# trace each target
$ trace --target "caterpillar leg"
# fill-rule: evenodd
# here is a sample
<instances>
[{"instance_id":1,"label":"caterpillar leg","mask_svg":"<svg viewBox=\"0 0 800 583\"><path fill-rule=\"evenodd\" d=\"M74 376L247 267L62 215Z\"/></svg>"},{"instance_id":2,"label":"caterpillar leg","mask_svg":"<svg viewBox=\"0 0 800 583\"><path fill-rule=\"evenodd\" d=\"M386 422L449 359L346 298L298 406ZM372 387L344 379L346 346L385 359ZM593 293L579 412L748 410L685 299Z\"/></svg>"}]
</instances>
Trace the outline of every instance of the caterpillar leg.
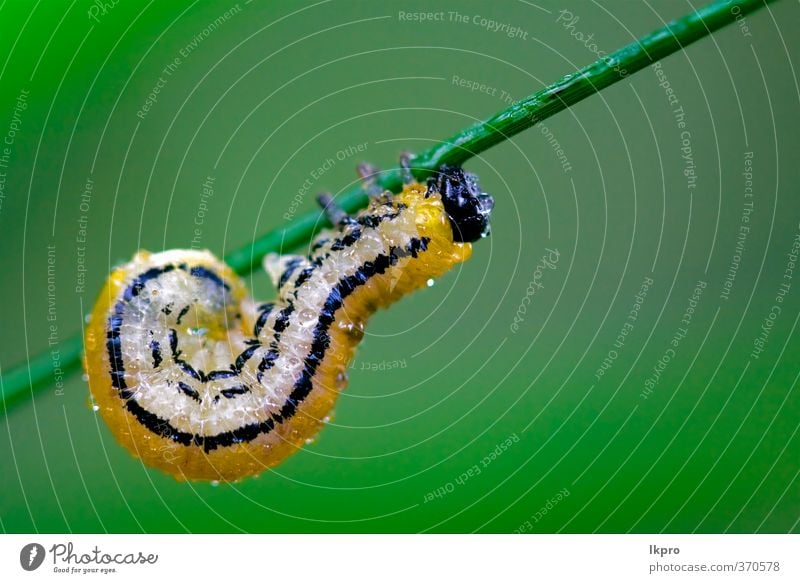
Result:
<instances>
[{"instance_id":1,"label":"caterpillar leg","mask_svg":"<svg viewBox=\"0 0 800 583\"><path fill-rule=\"evenodd\" d=\"M404 185L414 183L414 178L411 171L411 160L413 157L412 153L408 151L405 151L400 154L399 162L401 170L401 174Z\"/></svg>"},{"instance_id":2,"label":"caterpillar leg","mask_svg":"<svg viewBox=\"0 0 800 583\"><path fill-rule=\"evenodd\" d=\"M372 200L379 198L384 194L384 190L377 182L376 178L380 172L380 170L377 166L367 163L361 163L356 166L357 173L362 180L364 188Z\"/></svg>"},{"instance_id":3,"label":"caterpillar leg","mask_svg":"<svg viewBox=\"0 0 800 583\"><path fill-rule=\"evenodd\" d=\"M353 222L353 220L333 199L332 195L326 191L317 195L317 202L322 208L325 214L334 227L341 227L349 224Z\"/></svg>"}]
</instances>

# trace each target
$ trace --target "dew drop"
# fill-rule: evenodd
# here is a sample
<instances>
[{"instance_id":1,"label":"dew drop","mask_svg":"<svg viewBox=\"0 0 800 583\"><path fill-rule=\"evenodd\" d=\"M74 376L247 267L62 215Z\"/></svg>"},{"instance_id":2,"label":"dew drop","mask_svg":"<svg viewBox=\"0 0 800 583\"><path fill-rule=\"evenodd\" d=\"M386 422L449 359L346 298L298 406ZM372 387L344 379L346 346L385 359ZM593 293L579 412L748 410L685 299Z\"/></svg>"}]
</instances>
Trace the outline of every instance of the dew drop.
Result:
<instances>
[{"instance_id":1,"label":"dew drop","mask_svg":"<svg viewBox=\"0 0 800 583\"><path fill-rule=\"evenodd\" d=\"M305 440L305 444L308 445L312 444L316 441L315 440L314 438L306 438Z\"/></svg>"},{"instance_id":2,"label":"dew drop","mask_svg":"<svg viewBox=\"0 0 800 583\"><path fill-rule=\"evenodd\" d=\"M435 283L434 279L431 278L426 281L428 287L433 287Z\"/></svg>"},{"instance_id":3,"label":"dew drop","mask_svg":"<svg viewBox=\"0 0 800 583\"><path fill-rule=\"evenodd\" d=\"M212 487L216 487L219 486L220 482L219 480L212 480L210 483L210 484Z\"/></svg>"}]
</instances>

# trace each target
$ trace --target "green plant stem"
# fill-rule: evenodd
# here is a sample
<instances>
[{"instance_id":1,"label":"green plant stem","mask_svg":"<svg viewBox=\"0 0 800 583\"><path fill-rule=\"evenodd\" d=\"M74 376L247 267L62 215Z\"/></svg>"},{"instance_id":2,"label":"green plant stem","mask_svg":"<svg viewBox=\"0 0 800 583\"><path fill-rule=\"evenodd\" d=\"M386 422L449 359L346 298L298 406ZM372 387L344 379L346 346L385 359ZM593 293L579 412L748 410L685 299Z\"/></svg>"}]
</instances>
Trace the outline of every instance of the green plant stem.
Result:
<instances>
[{"instance_id":1,"label":"green plant stem","mask_svg":"<svg viewBox=\"0 0 800 583\"><path fill-rule=\"evenodd\" d=\"M472 157L549 117L569 107L657 61L676 52L720 28L774 0L719 0L680 18L580 70L566 76L486 120L460 132L430 149L411 159L412 173L419 179L424 179L442 164L461 165ZM266 254L300 246L310 240L318 230L328 225L322 212L312 212L293 221L286 227L268 233L249 244L228 254L224 259L240 276L249 273L259 265ZM0 379L0 401L6 406L33 394L34 388L54 380L54 357L50 351L30 359L28 363L14 368ZM60 343L58 362L64 373L77 369L81 354L82 338L76 337ZM337 201L346 211L353 212L366 205L368 197L363 188L356 188L338 196ZM380 173L377 182L382 188L396 192L402 187L401 170L397 168Z\"/></svg>"},{"instance_id":2,"label":"green plant stem","mask_svg":"<svg viewBox=\"0 0 800 583\"><path fill-rule=\"evenodd\" d=\"M68 375L79 369L83 350L83 339L81 335L77 335L60 342L51 349L41 353L28 361L28 366L18 365L7 372L0 370L0 403L5 409L33 395L33 391L46 385L45 380L53 384L58 380L64 381ZM59 374L62 379L57 379L56 368L60 369Z\"/></svg>"}]
</instances>

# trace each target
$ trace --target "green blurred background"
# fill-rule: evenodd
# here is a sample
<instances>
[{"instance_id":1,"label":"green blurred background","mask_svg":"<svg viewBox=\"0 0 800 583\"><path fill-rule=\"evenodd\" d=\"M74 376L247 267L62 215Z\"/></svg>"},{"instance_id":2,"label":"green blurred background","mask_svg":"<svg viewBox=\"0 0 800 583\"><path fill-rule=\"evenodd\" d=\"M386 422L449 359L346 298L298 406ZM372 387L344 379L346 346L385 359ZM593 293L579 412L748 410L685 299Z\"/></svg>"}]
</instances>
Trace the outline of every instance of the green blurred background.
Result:
<instances>
[{"instance_id":1,"label":"green blurred background","mask_svg":"<svg viewBox=\"0 0 800 583\"><path fill-rule=\"evenodd\" d=\"M800 512L798 413L800 270L783 277L800 227L798 100L800 5L787 0L761 11L663 61L662 69L679 103L671 105L655 71L649 68L469 162L496 200L493 236L477 244L474 257L460 269L373 319L331 423L312 445L260 477L232 485L186 484L146 468L117 445L92 407L80 373L39 391L0 421L0 525L5 532L81 532L778 532L797 531ZM0 137L13 135L0 206L2 335L0 365L4 371L47 348L52 324L59 342L77 333L109 268L137 251L200 245L221 255L315 207L313 192L352 187L359 160L391 168L402 150L421 150L594 59L593 49L609 52L691 9L686 2L471 2L203 2L7 2L0 4ZM55 321L48 321L48 245L53 250ZM216 188L196 235L203 184L211 175ZM752 352L774 305L781 307L760 355ZM268 300L274 290L262 273L249 278L256 297ZM698 281L707 282L688 327L681 323ZM510 328L533 279L540 283L515 331ZM647 277L653 280L634 323L627 318ZM728 298L722 294L729 267L741 257ZM535 271L547 249L558 251L558 263ZM568 29L557 19L564 8L579 18ZM440 12L439 20L413 21L406 14ZM488 20L520 28L515 35L493 30ZM312 186L295 210L292 200L308 179ZM79 290L79 261L85 252L85 290ZM736 248L741 225L750 227L739 253ZM686 128L679 128L674 108L683 106ZM155 103L143 113L148 95L160 84ZM650 394L646 383L663 367ZM672 338L686 331L670 354ZM780 285L791 284L779 303Z\"/></svg>"}]
</instances>

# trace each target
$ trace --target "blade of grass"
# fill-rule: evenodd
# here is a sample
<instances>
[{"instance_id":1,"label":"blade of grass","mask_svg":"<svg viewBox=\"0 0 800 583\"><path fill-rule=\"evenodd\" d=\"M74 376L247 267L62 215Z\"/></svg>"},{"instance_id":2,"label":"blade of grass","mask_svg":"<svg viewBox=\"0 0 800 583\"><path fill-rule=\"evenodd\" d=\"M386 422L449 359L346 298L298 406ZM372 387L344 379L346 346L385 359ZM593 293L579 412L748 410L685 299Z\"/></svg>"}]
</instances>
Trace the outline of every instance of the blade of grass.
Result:
<instances>
[{"instance_id":1,"label":"blade of grass","mask_svg":"<svg viewBox=\"0 0 800 583\"><path fill-rule=\"evenodd\" d=\"M675 20L626 46L540 90L488 119L458 133L410 160L416 178L423 179L442 164L461 165L470 158L549 117L569 107L657 61L677 51L775 0L719 0ZM249 273L259 265L266 254L299 246L310 240L327 223L321 212L312 212L293 221L286 227L268 233L249 244L228 254L224 259L240 276ZM33 394L33 389L53 380L54 360L50 352L46 352L11 370L0 379L0 394L4 408ZM81 353L81 337L75 337L60 344L59 364L64 374L77 368ZM356 188L337 197L337 202L346 210L352 212L366 205L368 198L364 189ZM377 180L382 188L396 192L402 187L400 168L381 173Z\"/></svg>"}]
</instances>

